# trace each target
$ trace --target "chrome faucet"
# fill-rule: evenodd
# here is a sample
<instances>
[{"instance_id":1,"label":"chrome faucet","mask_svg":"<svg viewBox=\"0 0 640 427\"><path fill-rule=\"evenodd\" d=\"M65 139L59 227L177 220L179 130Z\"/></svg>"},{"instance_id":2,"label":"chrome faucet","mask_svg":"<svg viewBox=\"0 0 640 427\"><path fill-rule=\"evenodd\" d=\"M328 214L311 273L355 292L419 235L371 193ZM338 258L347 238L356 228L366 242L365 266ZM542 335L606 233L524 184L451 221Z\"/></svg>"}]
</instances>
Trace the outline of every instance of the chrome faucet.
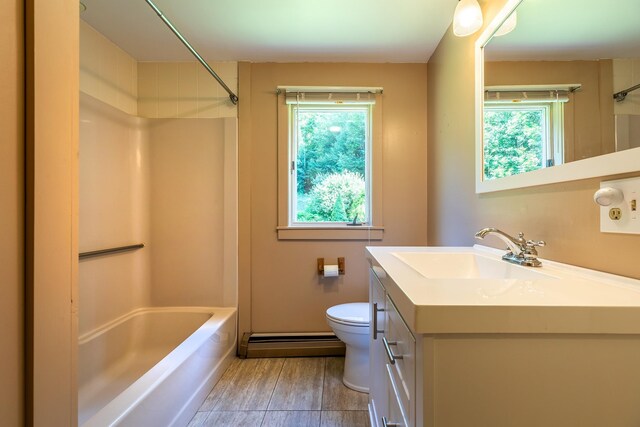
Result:
<instances>
[{"instance_id":1,"label":"chrome faucet","mask_svg":"<svg viewBox=\"0 0 640 427\"><path fill-rule=\"evenodd\" d=\"M507 244L509 251L502 258L503 260L520 265L527 266L537 267L541 266L541 262L537 258L538 254L535 248L542 247L547 244L543 241L524 240L524 233L519 232L517 239L495 228L484 228L476 233L475 236L478 239L483 239L488 235L494 235L498 237Z\"/></svg>"}]
</instances>

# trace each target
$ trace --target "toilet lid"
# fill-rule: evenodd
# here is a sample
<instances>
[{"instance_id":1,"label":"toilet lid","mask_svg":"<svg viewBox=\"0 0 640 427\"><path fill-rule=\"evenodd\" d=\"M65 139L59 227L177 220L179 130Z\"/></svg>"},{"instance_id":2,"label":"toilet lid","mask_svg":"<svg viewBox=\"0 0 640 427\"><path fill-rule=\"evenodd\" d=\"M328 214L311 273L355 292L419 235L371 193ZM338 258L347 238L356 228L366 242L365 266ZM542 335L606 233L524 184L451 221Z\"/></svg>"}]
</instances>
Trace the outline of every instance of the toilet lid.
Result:
<instances>
[{"instance_id":1,"label":"toilet lid","mask_svg":"<svg viewBox=\"0 0 640 427\"><path fill-rule=\"evenodd\" d=\"M351 324L359 326L368 326L370 321L369 304L367 303L348 303L334 306L329 308L326 313L328 318L338 322Z\"/></svg>"}]
</instances>

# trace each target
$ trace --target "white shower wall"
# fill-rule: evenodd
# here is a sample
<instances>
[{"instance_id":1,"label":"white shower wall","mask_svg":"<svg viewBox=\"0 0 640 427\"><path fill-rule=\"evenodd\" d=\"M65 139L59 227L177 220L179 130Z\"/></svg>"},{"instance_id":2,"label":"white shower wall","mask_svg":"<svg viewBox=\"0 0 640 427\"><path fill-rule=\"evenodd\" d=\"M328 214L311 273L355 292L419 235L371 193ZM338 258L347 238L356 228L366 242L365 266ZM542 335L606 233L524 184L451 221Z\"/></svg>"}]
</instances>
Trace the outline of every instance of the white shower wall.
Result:
<instances>
[{"instance_id":1,"label":"white shower wall","mask_svg":"<svg viewBox=\"0 0 640 427\"><path fill-rule=\"evenodd\" d=\"M222 286L224 237L224 119L158 119L148 121L147 129L151 143L150 156L151 171L150 206L152 291L151 296L153 305L202 306L223 306L224 290Z\"/></svg>"},{"instance_id":2,"label":"white shower wall","mask_svg":"<svg viewBox=\"0 0 640 427\"><path fill-rule=\"evenodd\" d=\"M613 59L613 88L614 92L621 91L640 83L640 58ZM637 90L629 93L624 101L614 103L614 114L619 115L640 115L640 91Z\"/></svg>"},{"instance_id":3,"label":"white shower wall","mask_svg":"<svg viewBox=\"0 0 640 427\"><path fill-rule=\"evenodd\" d=\"M616 151L620 151L626 149L640 147L640 90L636 90L628 94L624 101L620 102L614 102L614 108L616 132ZM640 58L613 59L613 83L615 92L621 91L627 89L640 83Z\"/></svg>"},{"instance_id":4,"label":"white shower wall","mask_svg":"<svg viewBox=\"0 0 640 427\"><path fill-rule=\"evenodd\" d=\"M237 219L236 169L237 111L212 77L195 62L141 63L87 24L80 21L80 252L135 243L146 243L142 250L81 261L79 270L80 282L79 301L80 335L139 307L188 305L235 306L237 297ZM209 62L235 91L237 84L237 62Z\"/></svg>"},{"instance_id":5,"label":"white shower wall","mask_svg":"<svg viewBox=\"0 0 640 427\"><path fill-rule=\"evenodd\" d=\"M88 259L80 262L80 335L137 308L151 306L236 306L235 259L235 163L236 119L144 119L131 116L85 94L81 94L80 115L80 252L139 243L147 245L140 250Z\"/></svg>"},{"instance_id":6,"label":"white shower wall","mask_svg":"<svg viewBox=\"0 0 640 427\"><path fill-rule=\"evenodd\" d=\"M126 114L85 94L80 95L79 251L83 252L150 241L149 219L149 146L143 120ZM150 253L147 249L117 255L105 256L79 261L79 333L82 334L136 308L148 306L151 300Z\"/></svg>"}]
</instances>

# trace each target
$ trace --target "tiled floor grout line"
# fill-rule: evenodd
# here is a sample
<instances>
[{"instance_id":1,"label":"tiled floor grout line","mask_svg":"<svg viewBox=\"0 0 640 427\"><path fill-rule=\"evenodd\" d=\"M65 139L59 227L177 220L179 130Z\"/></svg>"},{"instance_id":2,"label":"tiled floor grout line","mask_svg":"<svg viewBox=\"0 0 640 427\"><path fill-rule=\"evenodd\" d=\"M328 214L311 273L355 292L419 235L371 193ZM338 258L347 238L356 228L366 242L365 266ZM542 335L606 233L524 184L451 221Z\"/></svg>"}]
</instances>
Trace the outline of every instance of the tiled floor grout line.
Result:
<instances>
[{"instance_id":1,"label":"tiled floor grout line","mask_svg":"<svg viewBox=\"0 0 640 427\"><path fill-rule=\"evenodd\" d=\"M226 392L229 387L229 384L233 384L233 379L237 378L238 372L236 371L233 376L229 379L228 383L222 388L220 395L215 403L208 412L207 419L208 419L212 412L215 411L221 400L221 398ZM220 382L225 375L231 368L231 364L229 364L214 386L215 389L215 385L216 386L218 382Z\"/></svg>"},{"instance_id":2,"label":"tiled floor grout line","mask_svg":"<svg viewBox=\"0 0 640 427\"><path fill-rule=\"evenodd\" d=\"M326 377L327 377L326 373L327 357L324 357L323 360L322 381L321 393L320 398L320 411L324 410L323 409L324 399L324 391L326 383Z\"/></svg>"},{"instance_id":3,"label":"tiled floor grout line","mask_svg":"<svg viewBox=\"0 0 640 427\"><path fill-rule=\"evenodd\" d=\"M271 394L268 402L267 403L260 426L262 426L263 425L266 418L267 411L269 411L269 408L279 381L285 366L286 360L287 359L284 359L276 380L274 383L273 389L271 390Z\"/></svg>"},{"instance_id":4,"label":"tiled floor grout line","mask_svg":"<svg viewBox=\"0 0 640 427\"><path fill-rule=\"evenodd\" d=\"M322 389L321 394L320 411L319 422L318 427L322 427L322 418L323 414L322 413L324 405L324 394L326 382L327 360L326 356L323 359L323 372Z\"/></svg>"},{"instance_id":5,"label":"tiled floor grout line","mask_svg":"<svg viewBox=\"0 0 640 427\"><path fill-rule=\"evenodd\" d=\"M282 423L286 418L288 423L293 419L307 420L306 422L313 420L318 423L313 424L314 427L319 427L323 425L324 419L332 426L340 424L340 420L354 426L355 420L363 420L362 414L346 415L348 413L367 412L366 408L360 409L353 408L347 409L341 409L342 405L338 407L323 408L325 404L330 404L335 401L334 390L335 386L342 382L333 374L329 377L328 372L329 367L334 371L335 369L334 362L331 358L325 357L321 357L320 370L320 378L315 377L317 382L319 378L320 398L320 406L319 410L312 409L312 407L307 407L310 409L288 409L288 404L281 408L270 409L270 405L274 402L274 399L278 400L275 391L277 391L279 386L286 387L286 385L281 382L289 379L283 377L285 365L289 359L283 358L282 363L270 391L266 390L264 394L270 394L265 409L258 409L254 406L243 409L236 407L230 407L224 411L232 412L261 411L262 417L253 416L253 420L260 422L255 426L268 427L269 423L278 420ZM218 397L218 400L211 410L205 411L204 418L199 422L203 425L207 425L207 421L220 418L220 402L225 399L226 393L233 388L235 379L240 375L240 368L229 379L226 385ZM301 415L295 415L277 414L277 412L299 413ZM318 412L316 415L303 415L303 413ZM367 416L366 423L361 425L369 425L369 419ZM328 381L329 379L331 384L330 390L326 389L329 386ZM342 413L345 415L334 414L334 412ZM297 364L295 364L296 369L300 369ZM340 400L346 398L345 394Z\"/></svg>"}]
</instances>

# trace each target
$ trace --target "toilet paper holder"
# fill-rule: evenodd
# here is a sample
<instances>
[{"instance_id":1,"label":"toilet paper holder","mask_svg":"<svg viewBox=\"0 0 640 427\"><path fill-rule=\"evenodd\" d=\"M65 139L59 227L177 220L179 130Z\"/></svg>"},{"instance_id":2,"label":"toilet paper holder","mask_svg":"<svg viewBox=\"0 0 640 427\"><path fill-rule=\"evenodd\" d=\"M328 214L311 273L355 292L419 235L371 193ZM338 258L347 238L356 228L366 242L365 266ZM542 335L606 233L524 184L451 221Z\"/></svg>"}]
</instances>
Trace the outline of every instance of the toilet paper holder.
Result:
<instances>
[{"instance_id":1,"label":"toilet paper holder","mask_svg":"<svg viewBox=\"0 0 640 427\"><path fill-rule=\"evenodd\" d=\"M341 257L337 258L338 269L339 275L344 275L345 273L345 259L344 257ZM317 265L318 275L323 276L324 274L324 269L325 263L324 258L317 258Z\"/></svg>"}]
</instances>

